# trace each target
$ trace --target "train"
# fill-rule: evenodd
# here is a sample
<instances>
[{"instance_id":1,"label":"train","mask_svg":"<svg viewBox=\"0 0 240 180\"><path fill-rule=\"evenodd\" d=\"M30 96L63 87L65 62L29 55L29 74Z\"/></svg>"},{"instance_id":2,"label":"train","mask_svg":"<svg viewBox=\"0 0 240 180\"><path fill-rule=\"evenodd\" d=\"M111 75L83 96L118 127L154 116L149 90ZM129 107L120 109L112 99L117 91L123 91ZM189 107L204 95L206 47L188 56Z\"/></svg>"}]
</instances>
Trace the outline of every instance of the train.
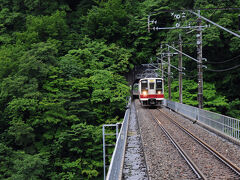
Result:
<instances>
[{"instance_id":1,"label":"train","mask_svg":"<svg viewBox=\"0 0 240 180\"><path fill-rule=\"evenodd\" d=\"M138 95L142 106L160 106L163 104L164 98L164 83L163 78L142 78L144 79L140 79L138 85Z\"/></svg>"}]
</instances>

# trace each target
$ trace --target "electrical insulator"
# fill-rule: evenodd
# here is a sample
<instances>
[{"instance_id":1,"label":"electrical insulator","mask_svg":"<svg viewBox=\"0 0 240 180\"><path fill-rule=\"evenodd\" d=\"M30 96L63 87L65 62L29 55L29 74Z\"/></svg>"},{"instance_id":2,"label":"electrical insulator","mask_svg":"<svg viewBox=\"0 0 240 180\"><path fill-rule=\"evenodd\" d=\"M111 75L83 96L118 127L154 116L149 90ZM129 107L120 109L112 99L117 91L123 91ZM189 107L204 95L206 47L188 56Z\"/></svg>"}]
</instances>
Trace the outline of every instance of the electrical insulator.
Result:
<instances>
[{"instance_id":1,"label":"electrical insulator","mask_svg":"<svg viewBox=\"0 0 240 180\"><path fill-rule=\"evenodd\" d=\"M184 11L182 14L182 18L185 18L186 17L186 13Z\"/></svg>"}]
</instances>

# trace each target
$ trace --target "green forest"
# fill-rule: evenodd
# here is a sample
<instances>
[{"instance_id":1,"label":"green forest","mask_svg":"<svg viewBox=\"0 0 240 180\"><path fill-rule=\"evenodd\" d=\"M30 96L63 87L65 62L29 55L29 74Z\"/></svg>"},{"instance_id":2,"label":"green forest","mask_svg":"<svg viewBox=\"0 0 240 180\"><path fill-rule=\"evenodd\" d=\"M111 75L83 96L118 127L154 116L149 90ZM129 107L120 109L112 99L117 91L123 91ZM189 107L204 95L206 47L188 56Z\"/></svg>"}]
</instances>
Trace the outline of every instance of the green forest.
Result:
<instances>
[{"instance_id":1,"label":"green forest","mask_svg":"<svg viewBox=\"0 0 240 180\"><path fill-rule=\"evenodd\" d=\"M178 0L174 1L166 0L104 0L0 0L0 164L0 179L16 180L39 179L103 179L102 142L102 124L116 123L122 121L125 111L126 97L130 95L130 87L125 77L127 73L133 70L135 65L149 62L150 58L154 59L161 50L160 43L177 41L180 32L184 43L183 51L193 57L197 57L196 48L196 32L184 29L165 30L148 32L148 15L152 12L156 12L151 18L156 19L160 27L172 27L176 21L168 10L191 9L209 9L201 11L201 15L233 31L238 32L238 17L240 10L236 9L226 9L240 7L240 0ZM204 71L204 109L220 113L240 119L239 79L240 75L239 56L240 39L214 26L203 29L203 55L208 61L203 63L208 67ZM183 65L186 69L186 74L183 78L183 102L197 107L197 63L183 57ZM178 72L173 71L172 88L173 100L178 101ZM185 23L196 21L197 17L186 15ZM177 66L178 56L172 58L172 63Z\"/></svg>"}]
</instances>

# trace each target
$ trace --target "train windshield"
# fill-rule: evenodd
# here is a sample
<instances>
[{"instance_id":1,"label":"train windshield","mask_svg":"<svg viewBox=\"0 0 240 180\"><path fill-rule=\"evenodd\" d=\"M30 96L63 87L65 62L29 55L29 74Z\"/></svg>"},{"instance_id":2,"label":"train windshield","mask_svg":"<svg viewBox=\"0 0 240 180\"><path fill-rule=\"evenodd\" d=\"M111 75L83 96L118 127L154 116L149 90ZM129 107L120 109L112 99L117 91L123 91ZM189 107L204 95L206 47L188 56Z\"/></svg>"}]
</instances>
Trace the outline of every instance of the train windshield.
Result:
<instances>
[{"instance_id":1,"label":"train windshield","mask_svg":"<svg viewBox=\"0 0 240 180\"><path fill-rule=\"evenodd\" d=\"M142 90L146 90L148 86L147 80L142 80L141 83L141 88Z\"/></svg>"},{"instance_id":2,"label":"train windshield","mask_svg":"<svg viewBox=\"0 0 240 180\"><path fill-rule=\"evenodd\" d=\"M149 83L150 87L150 89L154 89L154 83Z\"/></svg>"},{"instance_id":3,"label":"train windshield","mask_svg":"<svg viewBox=\"0 0 240 180\"><path fill-rule=\"evenodd\" d=\"M156 82L156 89L158 90L162 90L162 80L161 79L157 79Z\"/></svg>"}]
</instances>

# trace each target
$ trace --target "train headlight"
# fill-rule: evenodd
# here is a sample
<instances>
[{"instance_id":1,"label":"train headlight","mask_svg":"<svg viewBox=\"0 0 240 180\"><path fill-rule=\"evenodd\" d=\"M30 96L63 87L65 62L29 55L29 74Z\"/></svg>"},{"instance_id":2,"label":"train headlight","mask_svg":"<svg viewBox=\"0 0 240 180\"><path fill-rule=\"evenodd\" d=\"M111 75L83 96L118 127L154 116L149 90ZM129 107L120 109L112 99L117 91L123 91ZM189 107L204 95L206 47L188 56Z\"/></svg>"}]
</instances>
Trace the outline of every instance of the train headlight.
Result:
<instances>
[{"instance_id":1,"label":"train headlight","mask_svg":"<svg viewBox=\"0 0 240 180\"><path fill-rule=\"evenodd\" d=\"M162 92L161 91L157 91L157 94L161 94Z\"/></svg>"},{"instance_id":2,"label":"train headlight","mask_svg":"<svg viewBox=\"0 0 240 180\"><path fill-rule=\"evenodd\" d=\"M143 96L147 96L147 91L143 91Z\"/></svg>"}]
</instances>

